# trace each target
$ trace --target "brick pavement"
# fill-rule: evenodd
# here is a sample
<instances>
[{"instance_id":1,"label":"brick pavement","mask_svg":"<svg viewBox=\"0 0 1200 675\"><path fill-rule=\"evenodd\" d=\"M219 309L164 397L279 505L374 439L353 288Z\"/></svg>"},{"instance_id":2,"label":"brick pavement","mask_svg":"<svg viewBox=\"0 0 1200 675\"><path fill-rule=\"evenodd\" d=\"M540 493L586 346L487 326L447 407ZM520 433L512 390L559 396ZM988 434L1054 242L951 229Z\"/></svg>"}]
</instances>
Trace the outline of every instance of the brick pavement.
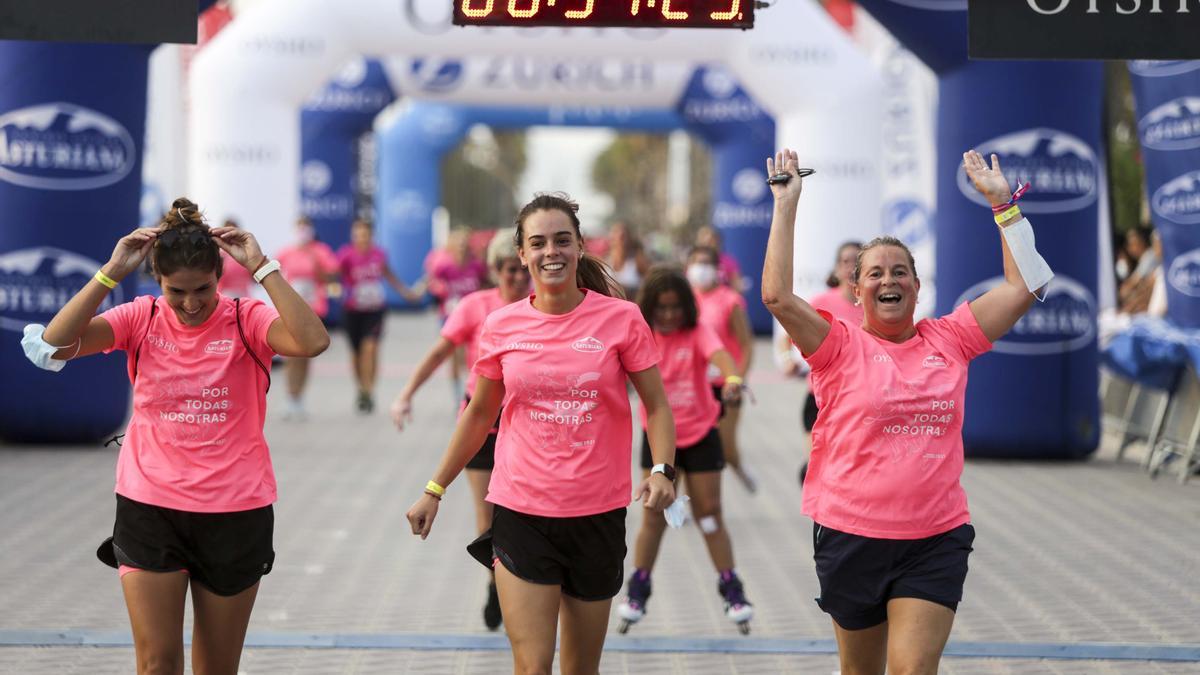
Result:
<instances>
[{"instance_id":1,"label":"brick pavement","mask_svg":"<svg viewBox=\"0 0 1200 675\"><path fill-rule=\"evenodd\" d=\"M463 552L474 525L465 482L453 485L430 539L423 543L407 534L403 514L423 485L448 437L455 416L447 380L435 376L417 397L417 425L398 435L381 412L365 418L354 415L345 339L336 335L334 347L314 364L308 423L282 422L282 371L272 392L267 430L279 479L275 571L264 581L250 633L486 634L479 617L485 593L484 571ZM969 461L964 476L978 537L954 641L1013 642L1200 644L1200 482L1150 481L1129 461L1117 465L1108 451L1085 463ZM0 559L0 633L28 630L128 631L116 575L96 561L92 551L111 527L113 451L94 447L21 448L0 446L0 529L7 545ZM751 497L731 478L726 481L725 508L746 590L757 609L754 638L830 639L829 620L816 608L809 521L799 514L798 466L800 385L773 375L764 342L753 381L759 404L746 410L741 445L762 479L762 492ZM636 637L738 637L722 615L713 573L694 525L668 535L654 579L655 591L647 618L633 630ZM508 669L508 653L250 648L243 661L243 673L494 673ZM609 652L603 672L670 673L829 673L836 665L833 655L712 654L648 654ZM0 673L130 673L133 651L125 648L0 646ZM946 658L943 673L1200 673L1198 663ZM437 332L431 316L391 316L389 320L379 404L385 408ZM636 509L631 509L630 538L637 531Z\"/></svg>"}]
</instances>

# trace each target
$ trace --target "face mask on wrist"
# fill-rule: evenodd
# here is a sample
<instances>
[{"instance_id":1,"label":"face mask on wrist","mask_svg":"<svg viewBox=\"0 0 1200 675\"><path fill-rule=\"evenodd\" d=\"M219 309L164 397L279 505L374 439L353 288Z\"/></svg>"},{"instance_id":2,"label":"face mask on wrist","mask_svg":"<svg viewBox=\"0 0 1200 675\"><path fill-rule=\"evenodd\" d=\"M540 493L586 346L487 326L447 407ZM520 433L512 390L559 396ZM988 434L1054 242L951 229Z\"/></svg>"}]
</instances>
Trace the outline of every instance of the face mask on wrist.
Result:
<instances>
[{"instance_id":1,"label":"face mask on wrist","mask_svg":"<svg viewBox=\"0 0 1200 675\"><path fill-rule=\"evenodd\" d=\"M24 333L21 343L26 356L34 365L41 369L56 372L61 371L67 360L58 360L51 357L62 348L51 345L44 340L43 335L45 327L39 324L30 324L25 326Z\"/></svg>"}]
</instances>

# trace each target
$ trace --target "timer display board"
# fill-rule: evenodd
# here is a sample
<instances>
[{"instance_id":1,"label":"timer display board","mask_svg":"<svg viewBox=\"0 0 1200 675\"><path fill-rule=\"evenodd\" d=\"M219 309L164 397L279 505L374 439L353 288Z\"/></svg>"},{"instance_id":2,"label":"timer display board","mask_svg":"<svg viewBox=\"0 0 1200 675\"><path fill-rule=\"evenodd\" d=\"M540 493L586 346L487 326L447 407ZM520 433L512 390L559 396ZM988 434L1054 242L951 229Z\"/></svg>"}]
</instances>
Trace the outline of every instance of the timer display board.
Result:
<instances>
[{"instance_id":1,"label":"timer display board","mask_svg":"<svg viewBox=\"0 0 1200 675\"><path fill-rule=\"evenodd\" d=\"M661 28L724 28L751 29L754 23L755 0L453 0L453 21L455 25L526 27L555 26Z\"/></svg>"}]
</instances>

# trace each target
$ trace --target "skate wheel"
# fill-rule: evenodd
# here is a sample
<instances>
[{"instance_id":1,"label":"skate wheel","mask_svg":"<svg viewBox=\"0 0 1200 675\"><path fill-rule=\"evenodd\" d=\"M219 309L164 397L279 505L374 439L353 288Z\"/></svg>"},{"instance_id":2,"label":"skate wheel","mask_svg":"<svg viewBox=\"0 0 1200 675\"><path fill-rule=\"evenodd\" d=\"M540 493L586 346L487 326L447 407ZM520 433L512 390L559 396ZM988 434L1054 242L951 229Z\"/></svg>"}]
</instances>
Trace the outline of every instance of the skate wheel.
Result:
<instances>
[{"instance_id":1,"label":"skate wheel","mask_svg":"<svg viewBox=\"0 0 1200 675\"><path fill-rule=\"evenodd\" d=\"M751 628L749 622L741 622L737 624L738 631L743 635L749 635Z\"/></svg>"},{"instance_id":2,"label":"skate wheel","mask_svg":"<svg viewBox=\"0 0 1200 675\"><path fill-rule=\"evenodd\" d=\"M627 620L622 620L618 627L618 632L621 634L627 634L630 628L634 624Z\"/></svg>"}]
</instances>

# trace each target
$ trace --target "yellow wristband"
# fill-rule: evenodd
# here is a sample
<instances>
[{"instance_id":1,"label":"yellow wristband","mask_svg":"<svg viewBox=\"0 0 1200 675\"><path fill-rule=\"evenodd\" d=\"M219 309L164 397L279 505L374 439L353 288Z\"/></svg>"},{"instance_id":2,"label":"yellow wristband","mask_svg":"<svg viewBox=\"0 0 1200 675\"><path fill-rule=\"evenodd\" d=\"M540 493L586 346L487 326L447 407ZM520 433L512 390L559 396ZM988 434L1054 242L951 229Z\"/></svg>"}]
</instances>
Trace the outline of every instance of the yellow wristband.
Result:
<instances>
[{"instance_id":1,"label":"yellow wristband","mask_svg":"<svg viewBox=\"0 0 1200 675\"><path fill-rule=\"evenodd\" d=\"M430 480L425 487L425 491L426 491L439 498L445 495L445 488L434 481Z\"/></svg>"},{"instance_id":2,"label":"yellow wristband","mask_svg":"<svg viewBox=\"0 0 1200 675\"><path fill-rule=\"evenodd\" d=\"M725 378L725 384L734 384L741 385L745 382L742 377L735 375L730 375Z\"/></svg>"},{"instance_id":3,"label":"yellow wristband","mask_svg":"<svg viewBox=\"0 0 1200 675\"><path fill-rule=\"evenodd\" d=\"M118 282L107 276L102 271L98 270L94 275L94 279L109 289L115 289L118 284Z\"/></svg>"},{"instance_id":4,"label":"yellow wristband","mask_svg":"<svg viewBox=\"0 0 1200 675\"><path fill-rule=\"evenodd\" d=\"M1020 214L1020 210L1018 206L1015 205L1003 212L995 215L995 223L998 225Z\"/></svg>"}]
</instances>

